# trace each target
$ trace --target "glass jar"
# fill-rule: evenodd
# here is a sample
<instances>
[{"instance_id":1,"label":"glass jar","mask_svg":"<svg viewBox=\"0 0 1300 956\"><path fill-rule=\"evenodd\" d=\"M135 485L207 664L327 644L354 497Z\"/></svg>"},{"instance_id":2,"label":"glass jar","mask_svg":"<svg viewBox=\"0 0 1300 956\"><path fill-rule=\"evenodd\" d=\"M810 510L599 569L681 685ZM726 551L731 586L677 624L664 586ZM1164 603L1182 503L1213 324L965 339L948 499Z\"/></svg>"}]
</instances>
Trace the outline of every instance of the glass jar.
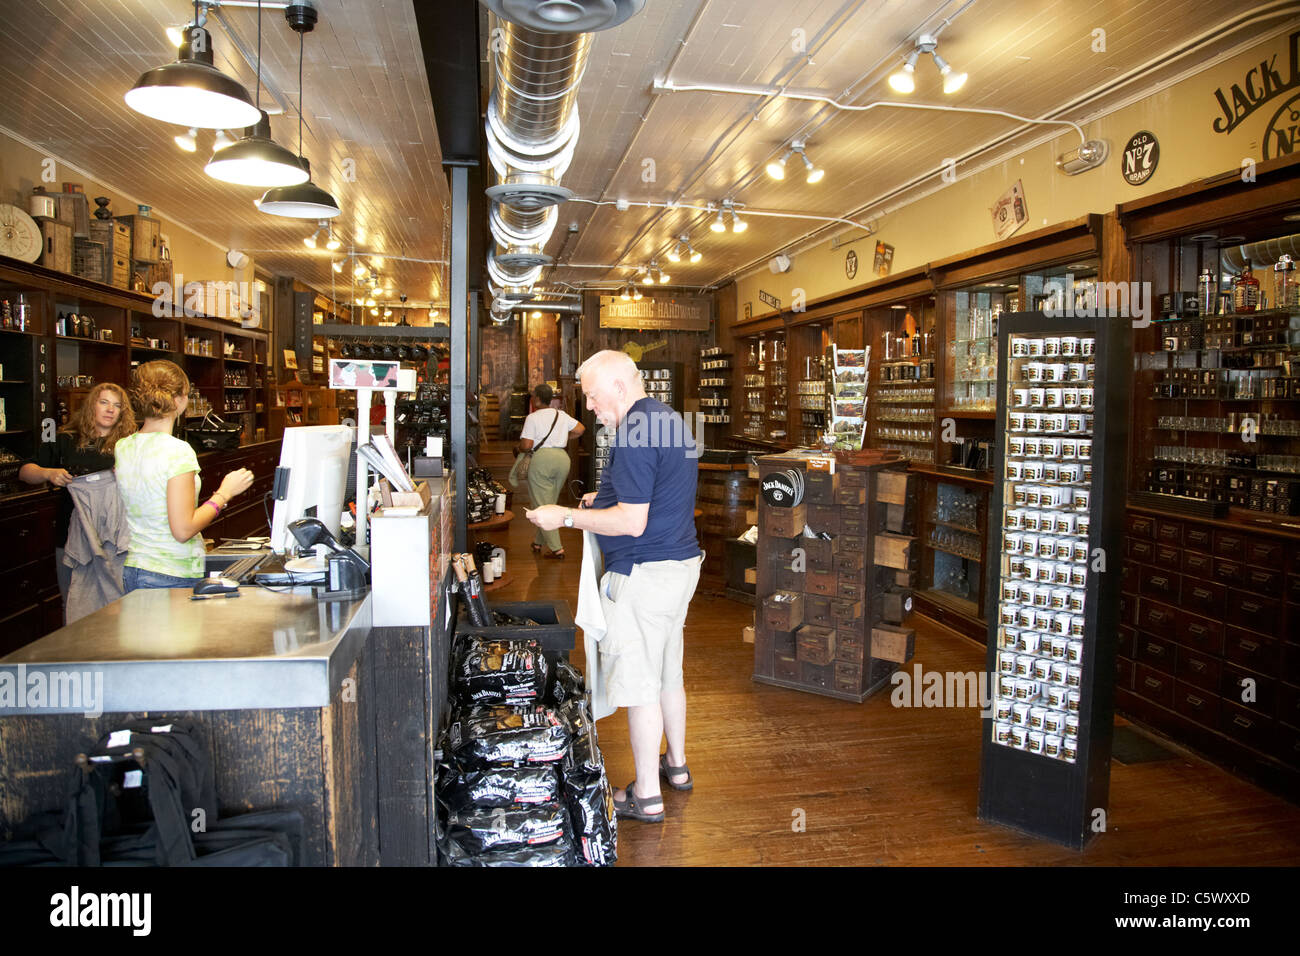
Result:
<instances>
[{"instance_id":1,"label":"glass jar","mask_svg":"<svg viewBox=\"0 0 1300 956\"><path fill-rule=\"evenodd\" d=\"M1297 285L1295 263L1291 256L1283 254L1273 268L1273 279L1274 307L1281 310L1294 311L1300 308L1300 289Z\"/></svg>"},{"instance_id":2,"label":"glass jar","mask_svg":"<svg viewBox=\"0 0 1300 956\"><path fill-rule=\"evenodd\" d=\"M1215 314L1218 308L1218 282L1215 269L1206 267L1198 277L1197 297L1200 314L1206 316Z\"/></svg>"}]
</instances>

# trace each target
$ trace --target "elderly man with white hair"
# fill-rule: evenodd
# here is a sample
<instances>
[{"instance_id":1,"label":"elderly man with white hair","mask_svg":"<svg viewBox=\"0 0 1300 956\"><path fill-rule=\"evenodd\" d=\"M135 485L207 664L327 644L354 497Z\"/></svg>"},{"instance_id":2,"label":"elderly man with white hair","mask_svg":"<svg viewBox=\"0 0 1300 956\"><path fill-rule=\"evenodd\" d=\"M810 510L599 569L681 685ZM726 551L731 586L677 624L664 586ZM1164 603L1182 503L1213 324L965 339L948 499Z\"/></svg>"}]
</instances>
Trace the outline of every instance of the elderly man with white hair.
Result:
<instances>
[{"instance_id":1,"label":"elderly man with white hair","mask_svg":"<svg viewBox=\"0 0 1300 956\"><path fill-rule=\"evenodd\" d=\"M576 372L588 406L600 423L615 431L612 456L598 490L585 496L580 511L550 504L525 513L543 531L565 526L594 532L599 540L606 570L599 586L608 629L598 648L608 703L627 708L636 779L614 794L618 816L650 822L664 821L660 777L676 790L692 790L694 782L685 760L686 701L682 667L684 621L697 584L702 557L694 523L698 450L679 413L646 394L637 366L625 352L600 351L586 360ZM666 737L668 752L660 756L660 741Z\"/></svg>"}]
</instances>

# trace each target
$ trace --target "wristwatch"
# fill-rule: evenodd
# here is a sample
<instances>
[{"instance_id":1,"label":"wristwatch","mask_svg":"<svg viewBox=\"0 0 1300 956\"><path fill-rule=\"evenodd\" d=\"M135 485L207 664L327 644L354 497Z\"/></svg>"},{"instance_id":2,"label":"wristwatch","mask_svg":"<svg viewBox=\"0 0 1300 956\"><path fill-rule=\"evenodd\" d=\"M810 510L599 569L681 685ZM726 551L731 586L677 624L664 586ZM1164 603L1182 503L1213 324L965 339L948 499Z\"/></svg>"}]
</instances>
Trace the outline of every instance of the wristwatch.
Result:
<instances>
[{"instance_id":1,"label":"wristwatch","mask_svg":"<svg viewBox=\"0 0 1300 956\"><path fill-rule=\"evenodd\" d=\"M572 509L566 509L566 513L562 524L567 528L573 528L574 526L573 514Z\"/></svg>"}]
</instances>

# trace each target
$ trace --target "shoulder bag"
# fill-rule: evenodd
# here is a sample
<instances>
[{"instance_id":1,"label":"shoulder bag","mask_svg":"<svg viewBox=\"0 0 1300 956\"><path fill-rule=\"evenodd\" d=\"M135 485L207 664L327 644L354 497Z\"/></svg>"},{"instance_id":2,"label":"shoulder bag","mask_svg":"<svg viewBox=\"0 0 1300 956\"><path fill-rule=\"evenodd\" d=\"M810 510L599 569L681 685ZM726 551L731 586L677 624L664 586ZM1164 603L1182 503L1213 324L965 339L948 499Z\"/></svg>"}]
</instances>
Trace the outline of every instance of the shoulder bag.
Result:
<instances>
[{"instance_id":1,"label":"shoulder bag","mask_svg":"<svg viewBox=\"0 0 1300 956\"><path fill-rule=\"evenodd\" d=\"M556 410L552 425L540 442L534 444L532 448L525 452L520 453L517 457L508 478L510 485L517 488L520 482L526 481L527 476L532 457L535 451L543 445L553 431L558 422L559 410Z\"/></svg>"}]
</instances>

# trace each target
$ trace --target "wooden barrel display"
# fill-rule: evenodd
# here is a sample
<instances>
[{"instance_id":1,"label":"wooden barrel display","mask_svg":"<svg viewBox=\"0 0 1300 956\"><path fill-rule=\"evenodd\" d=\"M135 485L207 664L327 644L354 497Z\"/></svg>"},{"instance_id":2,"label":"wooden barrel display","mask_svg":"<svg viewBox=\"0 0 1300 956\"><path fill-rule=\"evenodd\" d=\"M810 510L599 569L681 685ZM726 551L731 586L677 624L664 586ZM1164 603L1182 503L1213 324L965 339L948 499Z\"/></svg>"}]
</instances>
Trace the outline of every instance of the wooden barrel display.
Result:
<instances>
[{"instance_id":1,"label":"wooden barrel display","mask_svg":"<svg viewBox=\"0 0 1300 956\"><path fill-rule=\"evenodd\" d=\"M699 467L697 489L697 508L703 512L697 520L697 528L706 557L701 570L702 577L716 579L713 583L716 587L725 575L725 540L739 536L748 529L747 512L755 508L758 481L748 478L746 463L724 464L701 463Z\"/></svg>"}]
</instances>

